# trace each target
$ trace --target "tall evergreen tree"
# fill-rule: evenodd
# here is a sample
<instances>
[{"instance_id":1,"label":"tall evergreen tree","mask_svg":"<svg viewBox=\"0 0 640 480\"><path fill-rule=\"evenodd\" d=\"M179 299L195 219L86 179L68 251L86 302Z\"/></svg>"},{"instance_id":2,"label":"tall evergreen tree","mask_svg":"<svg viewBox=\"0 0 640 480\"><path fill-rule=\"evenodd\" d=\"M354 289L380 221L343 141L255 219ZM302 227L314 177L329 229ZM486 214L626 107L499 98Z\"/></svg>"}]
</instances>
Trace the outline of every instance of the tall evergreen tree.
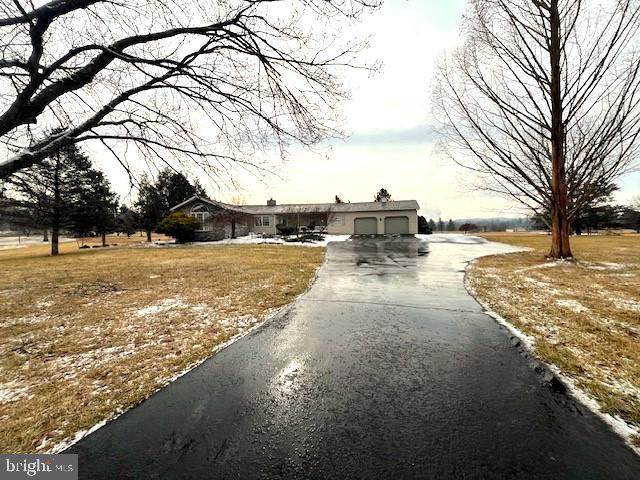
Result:
<instances>
[{"instance_id":1,"label":"tall evergreen tree","mask_svg":"<svg viewBox=\"0 0 640 480\"><path fill-rule=\"evenodd\" d=\"M138 198L135 204L135 210L140 222L139 227L146 232L147 241L151 243L151 234L165 215L167 211L166 203L161 196L155 185L151 182L147 176L143 176L140 182L139 187Z\"/></svg>"},{"instance_id":2,"label":"tall evergreen tree","mask_svg":"<svg viewBox=\"0 0 640 480\"><path fill-rule=\"evenodd\" d=\"M182 202L195 195L206 197L206 192L198 180L190 182L183 174L167 168L159 173L155 186L165 203L167 212L172 207Z\"/></svg>"},{"instance_id":3,"label":"tall evergreen tree","mask_svg":"<svg viewBox=\"0 0 640 480\"><path fill-rule=\"evenodd\" d=\"M59 251L59 236L63 229L77 230L76 225L80 222L87 222L94 211L100 209L100 205L91 199L92 189L100 188L108 190L108 183L102 173L92 168L90 159L75 145L69 145L45 160L27 169L22 170L8 178L6 182L10 203L15 211L19 211L33 226L51 230L51 255L57 255Z\"/></svg>"},{"instance_id":4,"label":"tall evergreen tree","mask_svg":"<svg viewBox=\"0 0 640 480\"><path fill-rule=\"evenodd\" d=\"M167 168L159 173L157 180L152 183L148 176L143 177L140 183L138 199L135 204L136 212L140 220L140 227L147 233L147 241L151 242L151 234L160 222L169 212L170 208L182 202L195 195L206 197L206 191L198 181L191 182L182 174Z\"/></svg>"},{"instance_id":5,"label":"tall evergreen tree","mask_svg":"<svg viewBox=\"0 0 640 480\"><path fill-rule=\"evenodd\" d=\"M383 201L383 200L387 201L391 200L391 194L385 188L381 188L375 195L374 197L374 201L379 202Z\"/></svg>"},{"instance_id":6,"label":"tall evergreen tree","mask_svg":"<svg viewBox=\"0 0 640 480\"><path fill-rule=\"evenodd\" d=\"M455 231L456 229L455 223L454 223L452 219L450 219L447 224L446 229L448 231Z\"/></svg>"},{"instance_id":7,"label":"tall evergreen tree","mask_svg":"<svg viewBox=\"0 0 640 480\"><path fill-rule=\"evenodd\" d=\"M81 175L76 202L71 209L70 214L71 218L70 225L71 230L79 236L84 236L88 233L94 231L101 236L103 246L106 246L106 234L114 231L116 214L118 203L116 194L111 190L109 182L99 170L89 169Z\"/></svg>"},{"instance_id":8,"label":"tall evergreen tree","mask_svg":"<svg viewBox=\"0 0 640 480\"><path fill-rule=\"evenodd\" d=\"M138 225L138 219L136 213L127 206L123 204L120 207L116 217L116 226L115 230L120 233L126 234L128 238L129 237L136 232L136 229Z\"/></svg>"}]
</instances>

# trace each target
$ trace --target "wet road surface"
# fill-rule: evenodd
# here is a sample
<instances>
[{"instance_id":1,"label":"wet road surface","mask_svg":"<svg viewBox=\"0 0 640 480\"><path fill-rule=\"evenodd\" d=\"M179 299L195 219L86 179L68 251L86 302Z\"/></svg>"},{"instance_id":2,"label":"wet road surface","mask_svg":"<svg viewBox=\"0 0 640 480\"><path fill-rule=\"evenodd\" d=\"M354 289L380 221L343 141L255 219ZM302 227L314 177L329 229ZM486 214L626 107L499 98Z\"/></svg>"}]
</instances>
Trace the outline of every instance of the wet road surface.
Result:
<instances>
[{"instance_id":1,"label":"wet road surface","mask_svg":"<svg viewBox=\"0 0 640 480\"><path fill-rule=\"evenodd\" d=\"M311 290L290 309L215 356L126 414L79 442L65 453L80 453L80 478L244 479L297 478L323 479L344 478L444 478L640 479L640 460L596 417L551 386L512 345L508 336L463 289L464 262L483 254L505 251L510 247L457 237L462 243L432 243L429 255L418 256L416 239L362 239L329 245L326 262Z\"/></svg>"}]
</instances>

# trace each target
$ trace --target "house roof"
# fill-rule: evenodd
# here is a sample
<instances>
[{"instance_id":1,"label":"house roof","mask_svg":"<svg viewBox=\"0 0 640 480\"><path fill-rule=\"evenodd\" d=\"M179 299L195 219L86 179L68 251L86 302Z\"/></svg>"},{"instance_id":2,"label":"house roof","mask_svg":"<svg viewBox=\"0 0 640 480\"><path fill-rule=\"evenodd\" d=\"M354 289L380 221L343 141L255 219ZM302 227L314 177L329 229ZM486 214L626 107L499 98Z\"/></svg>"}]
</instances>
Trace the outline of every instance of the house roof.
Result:
<instances>
[{"instance_id":1,"label":"house roof","mask_svg":"<svg viewBox=\"0 0 640 480\"><path fill-rule=\"evenodd\" d=\"M247 213L241 207L220 202L203 197L195 195L180 203L170 208L170 211L174 211L179 209L189 204L197 201L203 203L209 204L220 208L241 213Z\"/></svg>"},{"instance_id":2,"label":"house roof","mask_svg":"<svg viewBox=\"0 0 640 480\"><path fill-rule=\"evenodd\" d=\"M314 213L337 213L358 212L381 211L418 210L420 205L414 200L407 200L380 202L329 203L303 204L284 204L272 206L264 205L253 205L235 206L197 196L195 196L171 208L172 211L181 208L195 200L210 204L218 207L238 212L256 215L279 214Z\"/></svg>"},{"instance_id":3,"label":"house roof","mask_svg":"<svg viewBox=\"0 0 640 480\"><path fill-rule=\"evenodd\" d=\"M337 203L297 204L285 204L272 206L260 205L250 205L241 207L248 213L259 214L284 214L307 213L339 213L354 212L379 211L418 210L420 205L414 200L403 200L401 201L373 202Z\"/></svg>"}]
</instances>

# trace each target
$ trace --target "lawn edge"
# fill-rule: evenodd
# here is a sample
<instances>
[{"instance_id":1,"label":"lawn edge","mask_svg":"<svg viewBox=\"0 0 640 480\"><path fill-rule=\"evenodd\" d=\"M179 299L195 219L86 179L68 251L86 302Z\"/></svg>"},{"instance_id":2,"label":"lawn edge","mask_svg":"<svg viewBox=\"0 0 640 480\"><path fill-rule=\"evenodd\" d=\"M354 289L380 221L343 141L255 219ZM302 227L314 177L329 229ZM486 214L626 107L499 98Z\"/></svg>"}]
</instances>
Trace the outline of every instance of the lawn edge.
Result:
<instances>
[{"instance_id":1,"label":"lawn edge","mask_svg":"<svg viewBox=\"0 0 640 480\"><path fill-rule=\"evenodd\" d=\"M467 291L483 309L483 313L489 316L509 333L520 341L520 345L523 350L549 371L564 385L571 396L603 421L617 435L623 439L625 443L636 455L640 456L640 448L632 443L632 438L640 435L640 428L627 422L622 418L602 412L599 402L587 392L579 388L571 377L567 375L555 364L546 362L538 357L535 351L535 339L531 336L526 334L492 309L477 293L471 284L469 278L469 268L482 257L501 256L517 253L521 253L531 249L524 249L520 252L512 252L482 256L467 262L464 275L464 286Z\"/></svg>"},{"instance_id":2,"label":"lawn edge","mask_svg":"<svg viewBox=\"0 0 640 480\"><path fill-rule=\"evenodd\" d=\"M185 375L216 355L221 351L241 339L257 330L276 317L286 312L294 306L311 288L315 283L321 270L327 262L326 247L322 246L317 248L325 248L325 253L323 262L317 267L305 290L283 306L271 309L262 319L248 329L238 333L230 338L226 341L214 347L209 355L195 362L167 379L147 396L136 403L124 409L115 411L109 416L101 420L89 428L79 431L54 445L53 447L42 453L47 454L58 454L69 448L109 423L114 421L125 413L137 407L157 393L168 386L175 381Z\"/></svg>"}]
</instances>

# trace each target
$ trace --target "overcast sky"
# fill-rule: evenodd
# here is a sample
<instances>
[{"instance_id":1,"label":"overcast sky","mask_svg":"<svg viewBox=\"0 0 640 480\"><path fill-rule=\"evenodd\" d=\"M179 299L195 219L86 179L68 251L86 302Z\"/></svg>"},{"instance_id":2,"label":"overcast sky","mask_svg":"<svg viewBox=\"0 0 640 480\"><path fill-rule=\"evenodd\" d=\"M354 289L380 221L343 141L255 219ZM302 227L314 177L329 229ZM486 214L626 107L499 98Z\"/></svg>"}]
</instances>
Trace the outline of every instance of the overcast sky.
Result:
<instances>
[{"instance_id":1,"label":"overcast sky","mask_svg":"<svg viewBox=\"0 0 640 480\"><path fill-rule=\"evenodd\" d=\"M226 202L239 195L249 204L262 204L271 197L282 203L331 202L336 194L346 201L370 201L379 188L386 187L395 199L416 199L421 207L421 213L427 217L458 218L509 216L519 213L509 202L472 189L470 173L453 165L450 160L439 156L434 148L437 137L430 127L433 122L429 100L434 66L444 49L456 44L465 0L387 0L382 9L366 17L357 28L370 36L371 46L365 57L382 61L382 66L378 74L351 74L345 78L346 87L351 91L351 98L343 105L344 129L351 137L345 141L333 141L313 152L292 148L286 161L275 161L274 174L257 179L243 176L238 177L240 190L228 187L221 189L202 179L212 197ZM640 192L640 174L632 174L623 179L617 200L625 201ZM125 177L112 172L112 181L121 195L126 198L129 190Z\"/></svg>"}]
</instances>

